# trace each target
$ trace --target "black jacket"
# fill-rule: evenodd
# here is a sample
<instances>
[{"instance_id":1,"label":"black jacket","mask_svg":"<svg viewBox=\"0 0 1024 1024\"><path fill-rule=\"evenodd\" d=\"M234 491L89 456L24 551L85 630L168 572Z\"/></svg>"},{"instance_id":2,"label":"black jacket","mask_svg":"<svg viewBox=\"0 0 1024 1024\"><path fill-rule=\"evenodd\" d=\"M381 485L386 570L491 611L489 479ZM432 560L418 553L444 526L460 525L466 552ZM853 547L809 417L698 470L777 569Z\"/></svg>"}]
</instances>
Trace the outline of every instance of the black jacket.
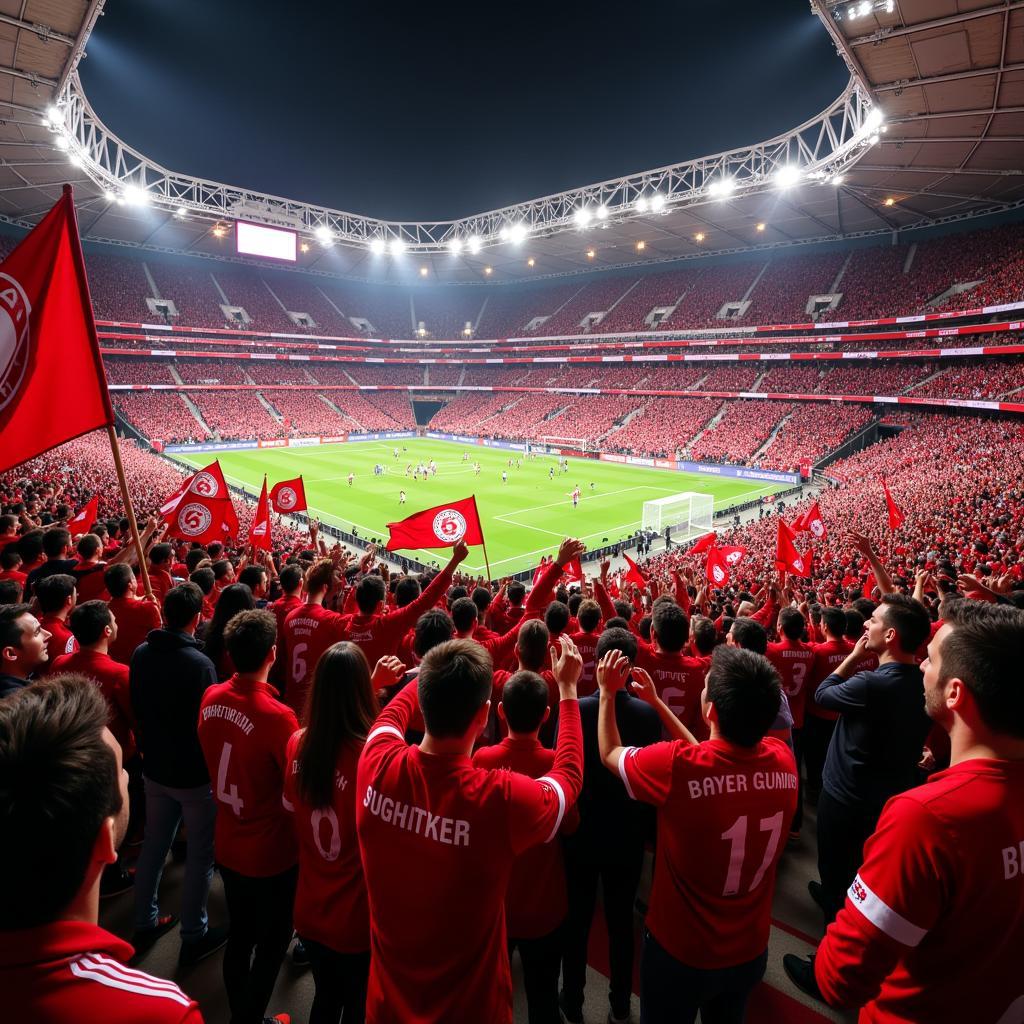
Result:
<instances>
[{"instance_id":1,"label":"black jacket","mask_svg":"<svg viewBox=\"0 0 1024 1024\"><path fill-rule=\"evenodd\" d=\"M8 696L17 692L21 689L30 684L31 679L25 680L15 676L4 673L0 673L0 698Z\"/></svg>"},{"instance_id":2,"label":"black jacket","mask_svg":"<svg viewBox=\"0 0 1024 1024\"><path fill-rule=\"evenodd\" d=\"M218 680L213 662L202 651L202 643L186 633L165 629L150 630L146 641L137 648L131 658L129 683L132 707L139 727L137 736L142 753L144 775L162 785L175 788L193 788L209 783L209 776L198 739L197 729L200 705L205 690Z\"/></svg>"}]
</instances>

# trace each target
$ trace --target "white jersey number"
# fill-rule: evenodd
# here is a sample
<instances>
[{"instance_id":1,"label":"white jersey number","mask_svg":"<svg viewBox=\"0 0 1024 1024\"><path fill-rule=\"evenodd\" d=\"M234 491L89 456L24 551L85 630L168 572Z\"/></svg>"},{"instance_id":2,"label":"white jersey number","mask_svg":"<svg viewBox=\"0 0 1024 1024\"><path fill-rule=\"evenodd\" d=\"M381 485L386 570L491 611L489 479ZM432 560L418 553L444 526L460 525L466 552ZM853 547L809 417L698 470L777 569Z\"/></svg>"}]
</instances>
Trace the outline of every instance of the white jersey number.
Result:
<instances>
[{"instance_id":1,"label":"white jersey number","mask_svg":"<svg viewBox=\"0 0 1024 1024\"><path fill-rule=\"evenodd\" d=\"M232 749L231 743L226 742L223 746L218 768L217 779L217 799L223 803L231 807L236 817L240 817L244 803L239 795L237 786L233 784L229 787L227 781L228 768Z\"/></svg>"},{"instance_id":2,"label":"white jersey number","mask_svg":"<svg viewBox=\"0 0 1024 1024\"><path fill-rule=\"evenodd\" d=\"M730 841L731 847L729 868L723 892L725 896L734 895L739 892L740 879L746 852L748 817L745 815L738 818L730 828L722 834L721 839ZM762 861L750 884L748 892L755 890L763 879L773 859L779 844L782 829L783 811L760 820L760 832L769 832L770 835Z\"/></svg>"},{"instance_id":3,"label":"white jersey number","mask_svg":"<svg viewBox=\"0 0 1024 1024\"><path fill-rule=\"evenodd\" d=\"M320 854L326 861L331 862L337 860L341 852L341 843L340 828L337 816L333 808L324 809L314 809L311 815L311 823L315 843ZM325 820L330 827L329 846L325 849L321 835L321 824Z\"/></svg>"}]
</instances>

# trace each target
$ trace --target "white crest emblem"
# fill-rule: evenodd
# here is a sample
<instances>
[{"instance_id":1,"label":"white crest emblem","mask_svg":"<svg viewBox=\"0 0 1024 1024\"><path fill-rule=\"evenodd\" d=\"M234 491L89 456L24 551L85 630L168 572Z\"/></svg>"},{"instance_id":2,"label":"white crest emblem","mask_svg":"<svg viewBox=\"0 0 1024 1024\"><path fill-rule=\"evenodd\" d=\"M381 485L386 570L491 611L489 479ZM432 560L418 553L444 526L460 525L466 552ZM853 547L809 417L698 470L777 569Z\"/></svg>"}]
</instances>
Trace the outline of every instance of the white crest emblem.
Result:
<instances>
[{"instance_id":1,"label":"white crest emblem","mask_svg":"<svg viewBox=\"0 0 1024 1024\"><path fill-rule=\"evenodd\" d=\"M804 566L802 558L798 557L793 560L793 566L796 572L803 572Z\"/></svg>"},{"instance_id":2,"label":"white crest emblem","mask_svg":"<svg viewBox=\"0 0 1024 1024\"><path fill-rule=\"evenodd\" d=\"M824 526L820 519L813 519L809 525L811 533L817 538L821 538L824 533Z\"/></svg>"},{"instance_id":3,"label":"white crest emblem","mask_svg":"<svg viewBox=\"0 0 1024 1024\"><path fill-rule=\"evenodd\" d=\"M293 508L297 503L297 495L294 489L290 487L284 487L278 491L277 499L277 503L280 508L287 510Z\"/></svg>"},{"instance_id":4,"label":"white crest emblem","mask_svg":"<svg viewBox=\"0 0 1024 1024\"><path fill-rule=\"evenodd\" d=\"M203 471L196 475L192 483L190 490L205 497L214 497L218 496L219 490L219 484L217 479L213 474Z\"/></svg>"},{"instance_id":5,"label":"white crest emblem","mask_svg":"<svg viewBox=\"0 0 1024 1024\"><path fill-rule=\"evenodd\" d=\"M445 544L453 544L459 541L466 533L467 525L464 516L455 509L445 509L435 515L432 526L433 530L436 537Z\"/></svg>"},{"instance_id":6,"label":"white crest emblem","mask_svg":"<svg viewBox=\"0 0 1024 1024\"><path fill-rule=\"evenodd\" d=\"M715 564L712 568L712 572L715 582L720 583L724 581L725 577L725 573L721 566Z\"/></svg>"},{"instance_id":7,"label":"white crest emblem","mask_svg":"<svg viewBox=\"0 0 1024 1024\"><path fill-rule=\"evenodd\" d=\"M0 274L0 413L12 401L18 392L24 379L29 360L29 322L31 306L21 284L6 274Z\"/></svg>"},{"instance_id":8,"label":"white crest emblem","mask_svg":"<svg viewBox=\"0 0 1024 1024\"><path fill-rule=\"evenodd\" d=\"M198 536L206 532L212 521L212 514L206 506L198 503L189 503L182 508L178 514L178 524L181 531L188 537Z\"/></svg>"}]
</instances>

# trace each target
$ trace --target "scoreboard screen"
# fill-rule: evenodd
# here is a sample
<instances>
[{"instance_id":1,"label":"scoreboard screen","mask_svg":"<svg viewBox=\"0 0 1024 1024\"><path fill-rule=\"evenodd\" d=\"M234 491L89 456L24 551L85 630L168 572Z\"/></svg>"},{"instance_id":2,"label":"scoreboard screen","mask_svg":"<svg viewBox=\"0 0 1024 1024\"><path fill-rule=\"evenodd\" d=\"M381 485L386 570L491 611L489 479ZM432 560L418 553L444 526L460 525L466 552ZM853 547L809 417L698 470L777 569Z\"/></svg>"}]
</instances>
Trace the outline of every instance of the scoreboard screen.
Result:
<instances>
[{"instance_id":1,"label":"scoreboard screen","mask_svg":"<svg viewBox=\"0 0 1024 1024\"><path fill-rule=\"evenodd\" d=\"M295 263L297 258L297 233L290 230L236 220L236 254L252 256Z\"/></svg>"}]
</instances>

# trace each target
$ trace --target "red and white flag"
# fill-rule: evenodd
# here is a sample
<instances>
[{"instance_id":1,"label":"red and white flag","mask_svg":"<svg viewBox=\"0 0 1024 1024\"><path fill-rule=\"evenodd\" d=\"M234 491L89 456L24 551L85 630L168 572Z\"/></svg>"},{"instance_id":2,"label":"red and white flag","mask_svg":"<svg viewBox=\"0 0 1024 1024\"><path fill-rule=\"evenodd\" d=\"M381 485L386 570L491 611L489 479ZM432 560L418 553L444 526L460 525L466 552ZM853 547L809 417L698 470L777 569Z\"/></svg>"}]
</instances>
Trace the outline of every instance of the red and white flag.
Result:
<instances>
[{"instance_id":1,"label":"red and white flag","mask_svg":"<svg viewBox=\"0 0 1024 1024\"><path fill-rule=\"evenodd\" d=\"M307 505L302 475L291 480L281 481L273 486L270 491L270 501L274 511L280 514L288 514L307 510Z\"/></svg>"},{"instance_id":2,"label":"red and white flag","mask_svg":"<svg viewBox=\"0 0 1024 1024\"><path fill-rule=\"evenodd\" d=\"M780 571L784 571L799 577L807 577L811 574L803 556L798 551L795 544L795 536L791 528L780 517L778 521L776 568Z\"/></svg>"},{"instance_id":3,"label":"red and white flag","mask_svg":"<svg viewBox=\"0 0 1024 1024\"><path fill-rule=\"evenodd\" d=\"M82 509L68 524L68 529L73 537L89 533L94 525L98 515L98 495L94 495Z\"/></svg>"},{"instance_id":4,"label":"red and white flag","mask_svg":"<svg viewBox=\"0 0 1024 1024\"><path fill-rule=\"evenodd\" d=\"M715 531L710 532L701 536L689 550L687 554L695 554L702 553L717 545L717 535Z\"/></svg>"},{"instance_id":5,"label":"red and white flag","mask_svg":"<svg viewBox=\"0 0 1024 1024\"><path fill-rule=\"evenodd\" d=\"M230 535L237 535L238 523L219 462L215 462L184 480L179 487L160 507L161 516L168 525L170 535L204 544L223 540Z\"/></svg>"},{"instance_id":6,"label":"red and white flag","mask_svg":"<svg viewBox=\"0 0 1024 1024\"><path fill-rule=\"evenodd\" d=\"M889 526L891 530L895 532L903 523L905 518L904 514L891 495L886 479L882 476L882 483L887 507Z\"/></svg>"},{"instance_id":7,"label":"red and white flag","mask_svg":"<svg viewBox=\"0 0 1024 1024\"><path fill-rule=\"evenodd\" d=\"M571 582L578 582L582 583L584 579L584 575L580 558L573 558L566 566L564 570L566 578Z\"/></svg>"},{"instance_id":8,"label":"red and white flag","mask_svg":"<svg viewBox=\"0 0 1024 1024\"><path fill-rule=\"evenodd\" d=\"M635 562L627 555L623 554L623 558L627 564L628 568L624 576L625 580L633 582L639 587L644 588L647 586L648 582Z\"/></svg>"},{"instance_id":9,"label":"red and white flag","mask_svg":"<svg viewBox=\"0 0 1024 1024\"><path fill-rule=\"evenodd\" d=\"M819 506L816 500L802 517L803 529L811 533L815 539L823 540L827 538L827 532Z\"/></svg>"},{"instance_id":10,"label":"red and white flag","mask_svg":"<svg viewBox=\"0 0 1024 1024\"><path fill-rule=\"evenodd\" d=\"M450 547L463 540L469 546L482 544L484 539L474 495L461 500L436 506L414 514L401 521L386 524L390 535L386 546L387 550Z\"/></svg>"},{"instance_id":11,"label":"red and white flag","mask_svg":"<svg viewBox=\"0 0 1024 1024\"><path fill-rule=\"evenodd\" d=\"M747 554L747 548L743 546L725 546L718 549L727 565L731 567L737 565Z\"/></svg>"},{"instance_id":12,"label":"red and white flag","mask_svg":"<svg viewBox=\"0 0 1024 1024\"><path fill-rule=\"evenodd\" d=\"M728 564L721 548L716 545L712 545L707 549L706 568L707 581L717 587L724 587L728 585L730 578Z\"/></svg>"},{"instance_id":13,"label":"red and white flag","mask_svg":"<svg viewBox=\"0 0 1024 1024\"><path fill-rule=\"evenodd\" d=\"M260 548L266 551L270 551L272 546L271 537L271 528L269 504L267 489L267 482L265 476L255 515L250 526L249 537L249 543L255 548Z\"/></svg>"},{"instance_id":14,"label":"red and white flag","mask_svg":"<svg viewBox=\"0 0 1024 1024\"><path fill-rule=\"evenodd\" d=\"M99 349L70 186L65 186L60 200L0 266L0 437L0 470L4 470L95 429L112 425L114 420Z\"/></svg>"}]
</instances>

